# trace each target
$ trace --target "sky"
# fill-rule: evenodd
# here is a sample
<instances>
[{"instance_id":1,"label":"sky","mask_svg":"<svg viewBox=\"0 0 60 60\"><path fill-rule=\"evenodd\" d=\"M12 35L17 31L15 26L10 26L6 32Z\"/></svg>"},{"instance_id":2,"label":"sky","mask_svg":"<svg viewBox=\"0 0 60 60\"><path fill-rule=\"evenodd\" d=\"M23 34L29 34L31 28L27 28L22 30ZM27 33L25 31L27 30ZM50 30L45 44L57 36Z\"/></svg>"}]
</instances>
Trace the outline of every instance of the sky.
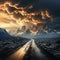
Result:
<instances>
[{"instance_id":1,"label":"sky","mask_svg":"<svg viewBox=\"0 0 60 60\"><path fill-rule=\"evenodd\" d=\"M47 28L50 27L50 29L54 29L55 30L60 31L60 23L59 25L60 19L60 0L0 0L0 28L4 28L7 29L8 28L9 29L10 27L10 31L12 27L14 31L14 29L17 30L15 29L21 30L25 32L25 31L30 30L30 32L35 33L39 31L43 28L44 30L47 26Z\"/></svg>"}]
</instances>

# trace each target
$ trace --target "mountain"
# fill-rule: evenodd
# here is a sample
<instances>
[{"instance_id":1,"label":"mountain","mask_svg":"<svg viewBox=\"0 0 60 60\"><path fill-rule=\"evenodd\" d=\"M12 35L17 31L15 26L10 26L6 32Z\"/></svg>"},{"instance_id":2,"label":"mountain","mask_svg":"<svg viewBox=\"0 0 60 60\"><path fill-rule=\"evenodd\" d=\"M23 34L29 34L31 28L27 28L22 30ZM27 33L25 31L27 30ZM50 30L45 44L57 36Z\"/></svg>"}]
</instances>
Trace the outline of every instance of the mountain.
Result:
<instances>
[{"instance_id":1,"label":"mountain","mask_svg":"<svg viewBox=\"0 0 60 60\"><path fill-rule=\"evenodd\" d=\"M10 39L9 40L13 39L14 41L14 39L17 40L21 39L22 40L26 39L26 40L28 39L21 37L23 36L19 37L21 36L9 35L11 34L7 32L6 29L0 28L0 39L6 40Z\"/></svg>"},{"instance_id":2,"label":"mountain","mask_svg":"<svg viewBox=\"0 0 60 60\"><path fill-rule=\"evenodd\" d=\"M57 33L57 31L50 29L46 31L44 30L43 30L39 32L38 33L35 37L36 38L60 38L60 34Z\"/></svg>"},{"instance_id":3,"label":"mountain","mask_svg":"<svg viewBox=\"0 0 60 60\"><path fill-rule=\"evenodd\" d=\"M11 37L5 29L1 28L0 29L0 38L7 39L5 38L10 38Z\"/></svg>"}]
</instances>

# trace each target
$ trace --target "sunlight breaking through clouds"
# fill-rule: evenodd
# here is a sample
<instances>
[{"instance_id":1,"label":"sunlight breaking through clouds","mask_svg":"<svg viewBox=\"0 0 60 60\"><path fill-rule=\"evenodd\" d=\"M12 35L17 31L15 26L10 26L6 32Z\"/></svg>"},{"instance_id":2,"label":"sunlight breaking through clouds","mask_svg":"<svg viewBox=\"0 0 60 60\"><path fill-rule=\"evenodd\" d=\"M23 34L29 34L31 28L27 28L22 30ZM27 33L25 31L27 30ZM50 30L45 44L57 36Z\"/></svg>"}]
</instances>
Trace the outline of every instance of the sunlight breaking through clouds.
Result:
<instances>
[{"instance_id":1,"label":"sunlight breaking through clouds","mask_svg":"<svg viewBox=\"0 0 60 60\"><path fill-rule=\"evenodd\" d=\"M43 11L44 10L40 11L36 11L29 13L26 11L26 8L29 7L28 9L32 9L34 7L31 5L24 7L20 7L22 6L18 7L19 4L15 3L13 4L11 1L7 2L8 1L4 2L6 3L0 4L0 28L4 28L7 29L4 27L12 27L13 26L14 28L14 24L16 28L17 27L21 29L19 30L27 30L25 31L29 30L31 30L29 31L33 34L35 34L40 30L42 29L40 28L44 28L43 27L46 23L45 19L48 18L48 20L52 18L52 17L48 11L47 10ZM38 15L42 18L39 19L35 16L39 16ZM4 23L4 24L3 25L3 23Z\"/></svg>"}]
</instances>

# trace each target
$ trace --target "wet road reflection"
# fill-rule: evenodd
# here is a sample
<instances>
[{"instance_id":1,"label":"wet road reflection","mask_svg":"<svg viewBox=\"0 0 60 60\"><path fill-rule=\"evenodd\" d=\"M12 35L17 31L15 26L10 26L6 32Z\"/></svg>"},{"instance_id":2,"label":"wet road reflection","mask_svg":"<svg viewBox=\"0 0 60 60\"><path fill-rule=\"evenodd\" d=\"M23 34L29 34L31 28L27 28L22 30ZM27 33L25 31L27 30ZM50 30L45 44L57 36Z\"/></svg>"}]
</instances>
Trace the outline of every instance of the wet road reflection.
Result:
<instances>
[{"instance_id":1,"label":"wet road reflection","mask_svg":"<svg viewBox=\"0 0 60 60\"><path fill-rule=\"evenodd\" d=\"M41 52L41 49L38 48L34 40L35 39L32 39L29 41L23 46L14 53L13 54L9 56L7 60L50 60L46 55Z\"/></svg>"},{"instance_id":2,"label":"wet road reflection","mask_svg":"<svg viewBox=\"0 0 60 60\"><path fill-rule=\"evenodd\" d=\"M9 56L7 60L22 60L24 56L29 48L31 44L31 41L33 40L31 40L28 42L22 47L10 56Z\"/></svg>"}]
</instances>

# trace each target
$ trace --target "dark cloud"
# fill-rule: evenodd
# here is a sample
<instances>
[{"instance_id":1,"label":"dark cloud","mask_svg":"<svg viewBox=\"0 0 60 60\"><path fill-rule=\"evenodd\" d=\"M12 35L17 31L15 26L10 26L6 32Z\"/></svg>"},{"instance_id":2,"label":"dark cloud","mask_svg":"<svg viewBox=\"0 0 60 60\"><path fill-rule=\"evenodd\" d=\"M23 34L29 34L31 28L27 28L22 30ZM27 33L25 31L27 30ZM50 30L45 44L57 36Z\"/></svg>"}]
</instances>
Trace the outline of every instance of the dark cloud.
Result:
<instances>
[{"instance_id":1,"label":"dark cloud","mask_svg":"<svg viewBox=\"0 0 60 60\"><path fill-rule=\"evenodd\" d=\"M60 0L51 0L53 1L49 0L43 0L45 1L41 0L40 1L41 3L43 8L45 9L45 8L49 10L52 14L56 16L60 16L60 11L59 13L60 9Z\"/></svg>"},{"instance_id":2,"label":"dark cloud","mask_svg":"<svg viewBox=\"0 0 60 60\"><path fill-rule=\"evenodd\" d=\"M17 13L14 13L14 17L17 19L19 19L21 16L21 20L23 17L25 16L23 16L19 13L15 14Z\"/></svg>"},{"instance_id":3,"label":"dark cloud","mask_svg":"<svg viewBox=\"0 0 60 60\"><path fill-rule=\"evenodd\" d=\"M8 5L8 10L10 13L15 11L16 9L16 8L9 6Z\"/></svg>"},{"instance_id":4,"label":"dark cloud","mask_svg":"<svg viewBox=\"0 0 60 60\"><path fill-rule=\"evenodd\" d=\"M26 11L30 13L31 12L43 10L49 10L51 14L53 14L55 16L60 16L60 0L12 0L12 2L20 4L17 6L20 7L18 6L26 7L30 5L34 6L32 7L34 8L30 9L26 8Z\"/></svg>"},{"instance_id":5,"label":"dark cloud","mask_svg":"<svg viewBox=\"0 0 60 60\"><path fill-rule=\"evenodd\" d=\"M0 0L0 3L4 3L6 1L4 0Z\"/></svg>"},{"instance_id":6,"label":"dark cloud","mask_svg":"<svg viewBox=\"0 0 60 60\"><path fill-rule=\"evenodd\" d=\"M0 2L1 4L6 2L7 1L11 1L9 0L0 0Z\"/></svg>"},{"instance_id":7,"label":"dark cloud","mask_svg":"<svg viewBox=\"0 0 60 60\"><path fill-rule=\"evenodd\" d=\"M28 13L35 12L35 11L40 11L40 10L49 10L50 13L55 16L60 16L60 0L0 0L0 3L6 2L6 1L9 1L12 2L14 4L18 3L18 6L17 7L22 7L25 8L25 9ZM11 7L9 8L10 11L13 11L15 9ZM30 9L30 8L28 8L31 5L34 7ZM25 7L26 7L26 8Z\"/></svg>"}]
</instances>

